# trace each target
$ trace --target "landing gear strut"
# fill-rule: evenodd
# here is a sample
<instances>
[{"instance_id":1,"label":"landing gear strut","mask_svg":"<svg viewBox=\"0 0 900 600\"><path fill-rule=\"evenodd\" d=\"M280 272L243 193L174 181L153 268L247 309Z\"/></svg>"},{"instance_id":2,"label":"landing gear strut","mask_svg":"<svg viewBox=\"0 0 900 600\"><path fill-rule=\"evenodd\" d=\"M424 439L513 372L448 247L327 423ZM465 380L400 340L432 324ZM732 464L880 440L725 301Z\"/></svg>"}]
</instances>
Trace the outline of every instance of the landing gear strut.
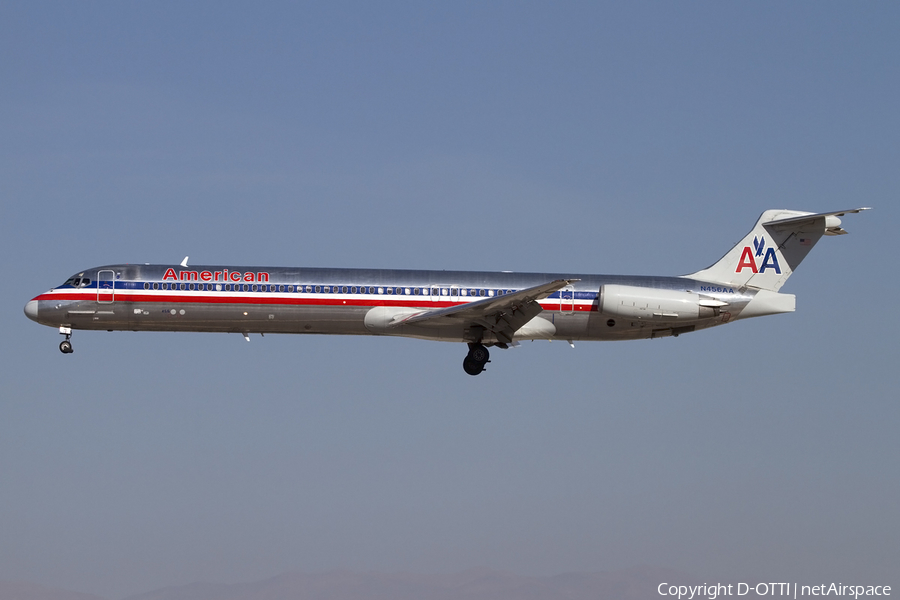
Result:
<instances>
[{"instance_id":1,"label":"landing gear strut","mask_svg":"<svg viewBox=\"0 0 900 600\"><path fill-rule=\"evenodd\" d=\"M480 374L485 368L485 364L489 362L489 353L487 348L483 345L479 343L469 343L469 351L463 362L463 367L466 373L473 376Z\"/></svg>"},{"instance_id":2,"label":"landing gear strut","mask_svg":"<svg viewBox=\"0 0 900 600\"><path fill-rule=\"evenodd\" d=\"M73 352L73 348L72 344L70 340L71 336L71 328L65 327L60 327L60 334L65 335L65 340L59 344L60 351L64 354L68 354Z\"/></svg>"}]
</instances>

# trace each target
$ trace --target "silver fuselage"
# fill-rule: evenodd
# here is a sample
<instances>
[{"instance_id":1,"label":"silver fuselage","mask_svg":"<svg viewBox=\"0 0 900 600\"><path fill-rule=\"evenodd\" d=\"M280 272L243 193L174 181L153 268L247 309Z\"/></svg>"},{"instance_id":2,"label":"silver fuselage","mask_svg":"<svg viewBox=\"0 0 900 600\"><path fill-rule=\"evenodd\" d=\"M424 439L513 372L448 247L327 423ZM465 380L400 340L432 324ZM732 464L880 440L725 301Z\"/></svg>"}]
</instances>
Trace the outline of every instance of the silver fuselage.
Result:
<instances>
[{"instance_id":1,"label":"silver fuselage","mask_svg":"<svg viewBox=\"0 0 900 600\"><path fill-rule=\"evenodd\" d=\"M469 326L451 321L445 326L389 325L375 316L391 310L435 309L460 305L562 279L578 281L539 301L543 311L527 326L516 332L515 339L620 340L670 336L710 327L738 318L757 293L753 289L733 288L683 277L661 277L495 272L352 269L118 264L89 269L31 300L25 310L30 318L48 326L87 330L108 330L367 335L392 335L444 341L494 343L490 331L473 333ZM670 315L631 317L602 312L602 286L627 286L690 293L718 302L722 308L696 319Z\"/></svg>"}]
</instances>

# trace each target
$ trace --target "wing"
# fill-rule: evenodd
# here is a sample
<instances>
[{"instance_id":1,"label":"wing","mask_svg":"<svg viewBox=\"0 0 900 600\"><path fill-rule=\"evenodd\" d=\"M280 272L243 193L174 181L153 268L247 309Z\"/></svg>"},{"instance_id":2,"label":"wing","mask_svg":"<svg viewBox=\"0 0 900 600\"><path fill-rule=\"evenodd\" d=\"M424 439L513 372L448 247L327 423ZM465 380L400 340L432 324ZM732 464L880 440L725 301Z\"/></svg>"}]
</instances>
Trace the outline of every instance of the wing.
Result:
<instances>
[{"instance_id":1,"label":"wing","mask_svg":"<svg viewBox=\"0 0 900 600\"><path fill-rule=\"evenodd\" d=\"M450 321L465 322L493 332L501 342L511 343L515 332L543 310L538 301L574 282L579 279L561 279L509 294L485 299L447 308L422 311L396 317L391 324L395 326L403 324L430 325L449 324Z\"/></svg>"}]
</instances>

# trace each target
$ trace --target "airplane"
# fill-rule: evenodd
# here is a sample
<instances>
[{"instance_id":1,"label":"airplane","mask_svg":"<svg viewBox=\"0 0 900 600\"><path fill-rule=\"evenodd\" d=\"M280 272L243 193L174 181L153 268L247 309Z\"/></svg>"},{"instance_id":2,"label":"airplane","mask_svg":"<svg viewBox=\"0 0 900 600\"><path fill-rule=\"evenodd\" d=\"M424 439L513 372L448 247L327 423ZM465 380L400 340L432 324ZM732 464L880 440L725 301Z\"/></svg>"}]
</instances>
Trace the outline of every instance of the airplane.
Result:
<instances>
[{"instance_id":1,"label":"airplane","mask_svg":"<svg viewBox=\"0 0 900 600\"><path fill-rule=\"evenodd\" d=\"M188 266L188 256L179 265L117 264L83 270L26 303L24 313L32 320L58 329L65 338L58 346L63 354L73 353L72 330L192 331L241 333L248 342L251 334L281 333L401 336L428 340L462 342L469 346L462 366L468 375L480 375L489 361L489 347L506 349L525 340L597 341L647 339L676 336L747 318L795 311L795 296L778 291L821 237L845 234L840 217L870 208L821 213L776 209L764 211L751 231L714 265L687 275L661 277L500 272L211 266Z\"/></svg>"}]
</instances>

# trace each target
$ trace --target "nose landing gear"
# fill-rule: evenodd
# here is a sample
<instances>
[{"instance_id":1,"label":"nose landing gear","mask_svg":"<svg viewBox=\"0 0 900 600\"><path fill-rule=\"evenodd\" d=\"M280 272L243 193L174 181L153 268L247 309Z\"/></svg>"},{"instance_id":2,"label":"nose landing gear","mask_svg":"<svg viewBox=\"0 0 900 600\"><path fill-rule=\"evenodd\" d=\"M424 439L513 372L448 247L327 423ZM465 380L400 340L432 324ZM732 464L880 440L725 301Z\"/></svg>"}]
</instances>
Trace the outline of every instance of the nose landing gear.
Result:
<instances>
[{"instance_id":1,"label":"nose landing gear","mask_svg":"<svg viewBox=\"0 0 900 600\"><path fill-rule=\"evenodd\" d=\"M469 343L469 351L463 362L463 367L466 373L473 376L480 374L485 368L485 364L489 362L489 353L486 347L479 343Z\"/></svg>"},{"instance_id":2,"label":"nose landing gear","mask_svg":"<svg viewBox=\"0 0 900 600\"><path fill-rule=\"evenodd\" d=\"M67 327L60 327L60 334L65 335L65 340L60 343L59 346L60 351L64 354L69 354L73 352L73 348L72 344L70 340L71 336L71 328Z\"/></svg>"}]
</instances>

